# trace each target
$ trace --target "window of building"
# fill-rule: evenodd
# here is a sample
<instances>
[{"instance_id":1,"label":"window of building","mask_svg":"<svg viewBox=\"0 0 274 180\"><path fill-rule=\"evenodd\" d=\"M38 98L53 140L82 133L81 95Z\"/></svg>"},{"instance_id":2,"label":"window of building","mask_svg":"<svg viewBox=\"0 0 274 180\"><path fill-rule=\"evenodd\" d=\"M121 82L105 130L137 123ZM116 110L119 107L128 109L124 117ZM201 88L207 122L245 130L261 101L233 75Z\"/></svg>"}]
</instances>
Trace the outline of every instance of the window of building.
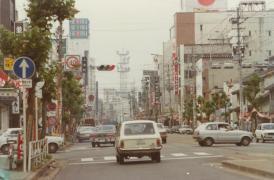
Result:
<instances>
[{"instance_id":1,"label":"window of building","mask_svg":"<svg viewBox=\"0 0 274 180\"><path fill-rule=\"evenodd\" d=\"M271 30L269 30L268 33L269 36L271 36Z\"/></svg>"},{"instance_id":2,"label":"window of building","mask_svg":"<svg viewBox=\"0 0 274 180\"><path fill-rule=\"evenodd\" d=\"M272 56L272 53L270 49L268 52L269 57Z\"/></svg>"},{"instance_id":3,"label":"window of building","mask_svg":"<svg viewBox=\"0 0 274 180\"><path fill-rule=\"evenodd\" d=\"M251 36L251 31L249 31L249 36Z\"/></svg>"},{"instance_id":4,"label":"window of building","mask_svg":"<svg viewBox=\"0 0 274 180\"><path fill-rule=\"evenodd\" d=\"M200 31L203 31L203 25L200 25Z\"/></svg>"},{"instance_id":5,"label":"window of building","mask_svg":"<svg viewBox=\"0 0 274 180\"><path fill-rule=\"evenodd\" d=\"M252 56L252 53L250 49L249 52L249 56Z\"/></svg>"}]
</instances>

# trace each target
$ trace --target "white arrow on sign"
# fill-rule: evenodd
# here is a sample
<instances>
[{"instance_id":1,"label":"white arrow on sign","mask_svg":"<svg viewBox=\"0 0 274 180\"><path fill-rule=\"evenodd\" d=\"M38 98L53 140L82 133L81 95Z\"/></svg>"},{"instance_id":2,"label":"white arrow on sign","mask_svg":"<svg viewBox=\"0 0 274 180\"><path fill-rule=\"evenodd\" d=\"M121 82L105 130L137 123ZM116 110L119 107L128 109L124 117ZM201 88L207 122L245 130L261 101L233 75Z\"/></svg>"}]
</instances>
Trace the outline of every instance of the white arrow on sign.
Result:
<instances>
[{"instance_id":1,"label":"white arrow on sign","mask_svg":"<svg viewBox=\"0 0 274 180\"><path fill-rule=\"evenodd\" d=\"M24 58L22 62L19 66L22 70L22 78L26 78L27 74L27 68L29 68L29 66L26 61Z\"/></svg>"}]
</instances>

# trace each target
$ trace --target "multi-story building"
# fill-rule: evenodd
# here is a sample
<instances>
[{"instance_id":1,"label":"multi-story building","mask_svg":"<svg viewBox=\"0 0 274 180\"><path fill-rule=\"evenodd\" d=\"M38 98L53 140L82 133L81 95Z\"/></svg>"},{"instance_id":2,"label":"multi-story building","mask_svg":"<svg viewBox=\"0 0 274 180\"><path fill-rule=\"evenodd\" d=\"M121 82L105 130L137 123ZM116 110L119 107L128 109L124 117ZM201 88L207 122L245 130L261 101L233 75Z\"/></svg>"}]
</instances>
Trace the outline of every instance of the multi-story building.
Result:
<instances>
[{"instance_id":1,"label":"multi-story building","mask_svg":"<svg viewBox=\"0 0 274 180\"><path fill-rule=\"evenodd\" d=\"M16 9L15 0L0 0L0 25L2 25L8 29L8 30L13 31L14 31L14 26L16 19Z\"/></svg>"}]
</instances>

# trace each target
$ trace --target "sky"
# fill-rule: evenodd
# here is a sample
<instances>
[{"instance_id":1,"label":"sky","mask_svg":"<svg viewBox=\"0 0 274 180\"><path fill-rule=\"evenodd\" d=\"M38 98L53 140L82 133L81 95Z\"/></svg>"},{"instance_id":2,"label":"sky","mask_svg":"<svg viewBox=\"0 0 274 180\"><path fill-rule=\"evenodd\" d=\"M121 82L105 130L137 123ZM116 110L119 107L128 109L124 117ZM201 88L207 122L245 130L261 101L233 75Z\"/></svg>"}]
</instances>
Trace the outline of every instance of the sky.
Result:
<instances>
[{"instance_id":1,"label":"sky","mask_svg":"<svg viewBox=\"0 0 274 180\"><path fill-rule=\"evenodd\" d=\"M162 44L169 39L169 30L173 23L173 16L175 12L181 11L180 0L76 0L76 7L80 12L75 16L78 18L89 18L91 30L90 35L91 51L91 56L95 58L97 65L104 64L117 64L119 61L119 57L116 53L117 51L126 50L130 51L130 63L131 71L129 74L129 81L136 85L137 88L140 88L143 69L153 69L153 56L150 54L162 54ZM119 74L115 71L111 72L97 72L96 77L99 82L99 89L108 88L119 88ZM25 18L24 8L26 5L27 0L16 0L17 4L16 4L19 15L19 20ZM239 0L228 0L229 9L234 9L239 2ZM266 2L271 2L273 5L274 0L266 0Z\"/></svg>"}]
</instances>

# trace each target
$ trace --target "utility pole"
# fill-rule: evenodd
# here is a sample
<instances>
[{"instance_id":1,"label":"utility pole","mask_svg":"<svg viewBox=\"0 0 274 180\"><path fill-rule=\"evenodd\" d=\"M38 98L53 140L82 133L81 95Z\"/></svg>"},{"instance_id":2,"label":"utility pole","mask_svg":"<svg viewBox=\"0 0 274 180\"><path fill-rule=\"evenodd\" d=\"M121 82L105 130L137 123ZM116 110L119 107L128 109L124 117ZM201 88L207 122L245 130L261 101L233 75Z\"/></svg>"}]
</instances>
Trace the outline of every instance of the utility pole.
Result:
<instances>
[{"instance_id":1,"label":"utility pole","mask_svg":"<svg viewBox=\"0 0 274 180\"><path fill-rule=\"evenodd\" d=\"M168 64L168 82L167 89L169 93L169 104L170 118L170 123L169 123L171 127L173 124L172 125L173 119L172 105L170 104L172 104L171 99L172 101L171 94L171 89L172 91L171 83L171 79L170 74L171 76L170 71L170 67Z\"/></svg>"},{"instance_id":2,"label":"utility pole","mask_svg":"<svg viewBox=\"0 0 274 180\"><path fill-rule=\"evenodd\" d=\"M238 7L237 10L237 17L235 18L231 18L231 20L230 20L232 24L236 24L237 26L237 43L236 50L235 54L239 64L239 93L240 99L239 103L240 105L239 122L240 128L243 122L243 93L242 70L242 51L243 47L242 46L241 39L240 24L243 22L240 22L241 18L240 13L240 7Z\"/></svg>"},{"instance_id":3,"label":"utility pole","mask_svg":"<svg viewBox=\"0 0 274 180\"><path fill-rule=\"evenodd\" d=\"M193 100L193 125L195 129L197 125L196 112L196 67L195 69L196 65L196 60L194 56L193 47L192 48L192 53L191 57L192 65L192 71L195 72L191 75L193 75L193 81L192 94L193 98L192 96Z\"/></svg>"}]
</instances>

